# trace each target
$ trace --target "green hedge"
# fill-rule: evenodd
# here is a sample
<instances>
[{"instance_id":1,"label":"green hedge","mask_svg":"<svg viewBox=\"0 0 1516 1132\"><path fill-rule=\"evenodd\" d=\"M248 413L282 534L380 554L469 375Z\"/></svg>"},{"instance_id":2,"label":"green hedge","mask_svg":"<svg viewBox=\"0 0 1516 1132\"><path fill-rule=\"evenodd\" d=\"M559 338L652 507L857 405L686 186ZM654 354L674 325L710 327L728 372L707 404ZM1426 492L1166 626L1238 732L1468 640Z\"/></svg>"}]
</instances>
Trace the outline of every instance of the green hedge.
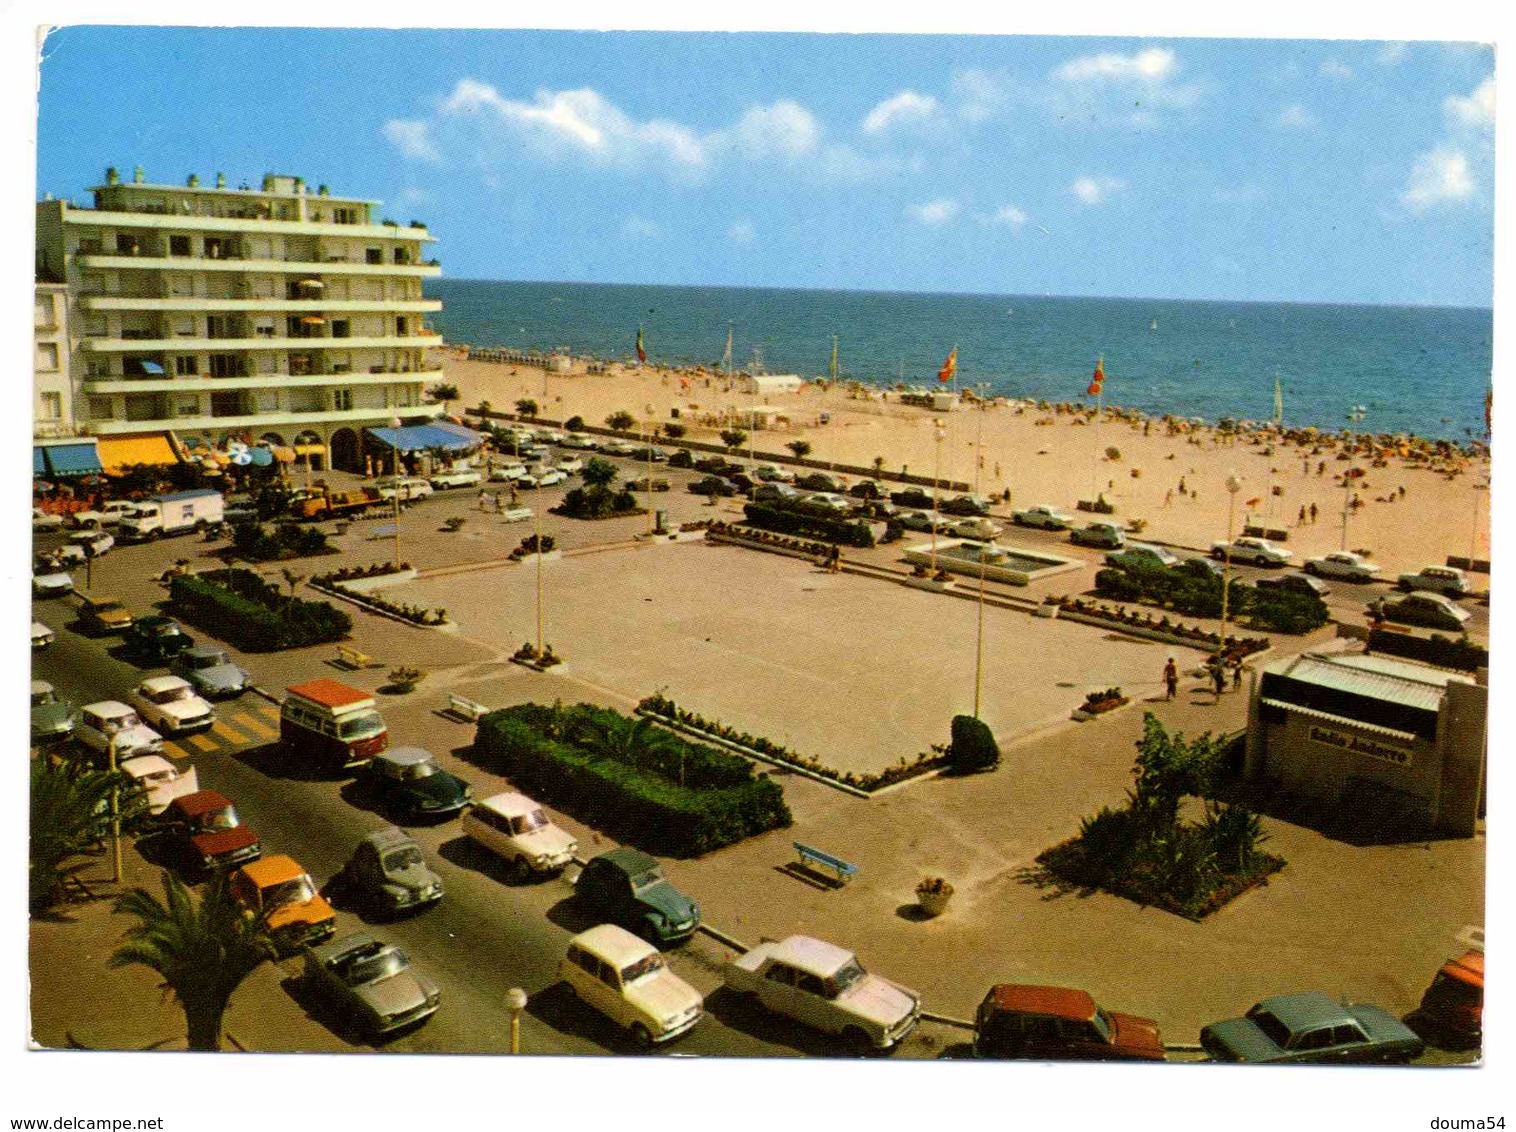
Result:
<instances>
[{"instance_id":1,"label":"green hedge","mask_svg":"<svg viewBox=\"0 0 1516 1132\"><path fill-rule=\"evenodd\" d=\"M1181 615L1213 618L1221 616L1222 578L1218 575L1186 569L1131 569L1107 567L1096 572L1096 591L1100 596L1119 601L1139 601L1174 610ZM1324 602L1314 595L1282 590L1259 589L1233 577L1229 589L1229 612L1235 620L1261 630L1298 634L1308 633L1326 623L1330 614Z\"/></svg>"},{"instance_id":2,"label":"green hedge","mask_svg":"<svg viewBox=\"0 0 1516 1132\"><path fill-rule=\"evenodd\" d=\"M1420 661L1437 666L1472 671L1489 666L1489 650L1468 641L1451 639L1437 633L1427 638L1375 628L1369 633L1368 650Z\"/></svg>"},{"instance_id":3,"label":"green hedge","mask_svg":"<svg viewBox=\"0 0 1516 1132\"><path fill-rule=\"evenodd\" d=\"M829 542L861 548L873 547L874 539L870 525L862 521L837 519L798 509L782 509L750 503L744 506L745 524L776 532L822 539Z\"/></svg>"},{"instance_id":4,"label":"green hedge","mask_svg":"<svg viewBox=\"0 0 1516 1132\"><path fill-rule=\"evenodd\" d=\"M770 779L757 777L750 762L682 739L615 712L585 704L568 707L525 704L487 714L479 720L474 747L477 760L489 771L509 777L513 784L619 839L655 854L680 857L696 856L772 829L788 827L792 820L780 787Z\"/></svg>"},{"instance_id":5,"label":"green hedge","mask_svg":"<svg viewBox=\"0 0 1516 1132\"><path fill-rule=\"evenodd\" d=\"M172 578L169 597L176 616L247 652L271 651L342 640L352 631L351 616L327 602L314 602L285 596L280 589L247 569L228 569Z\"/></svg>"}]
</instances>

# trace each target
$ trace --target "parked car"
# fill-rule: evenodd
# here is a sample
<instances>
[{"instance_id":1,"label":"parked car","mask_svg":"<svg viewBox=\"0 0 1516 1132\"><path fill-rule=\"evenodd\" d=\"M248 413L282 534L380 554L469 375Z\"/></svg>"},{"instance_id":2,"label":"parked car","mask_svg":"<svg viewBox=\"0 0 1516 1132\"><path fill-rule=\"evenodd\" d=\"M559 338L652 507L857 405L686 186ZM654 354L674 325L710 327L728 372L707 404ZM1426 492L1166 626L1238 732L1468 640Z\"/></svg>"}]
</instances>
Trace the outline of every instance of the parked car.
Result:
<instances>
[{"instance_id":1,"label":"parked car","mask_svg":"<svg viewBox=\"0 0 1516 1132\"><path fill-rule=\"evenodd\" d=\"M331 938L337 926L336 913L320 893L311 877L299 863L287 855L273 855L245 864L231 875L230 893L247 915L260 919L267 929L280 955L289 955L305 947L314 947Z\"/></svg>"},{"instance_id":2,"label":"parked car","mask_svg":"<svg viewBox=\"0 0 1516 1132\"><path fill-rule=\"evenodd\" d=\"M594 436L580 432L568 432L557 443L562 447L584 450L594 450L597 446L598 441Z\"/></svg>"},{"instance_id":3,"label":"parked car","mask_svg":"<svg viewBox=\"0 0 1516 1132\"><path fill-rule=\"evenodd\" d=\"M223 648L213 645L194 645L181 651L172 661L169 671L186 679L198 694L209 699L226 699L240 696L252 685L252 677L248 672L233 662Z\"/></svg>"},{"instance_id":4,"label":"parked car","mask_svg":"<svg viewBox=\"0 0 1516 1132\"><path fill-rule=\"evenodd\" d=\"M562 872L578 850L578 841L554 824L536 802L520 793L506 792L492 796L474 804L464 812L461 823L462 832L476 843L505 860L515 877L520 880Z\"/></svg>"},{"instance_id":5,"label":"parked car","mask_svg":"<svg viewBox=\"0 0 1516 1132\"><path fill-rule=\"evenodd\" d=\"M1451 567L1428 565L1413 573L1403 573L1398 577L1398 588L1404 591L1418 591L1438 593L1451 598L1461 597L1470 593L1472 588L1464 571Z\"/></svg>"},{"instance_id":6,"label":"parked car","mask_svg":"<svg viewBox=\"0 0 1516 1132\"><path fill-rule=\"evenodd\" d=\"M501 521L508 523L522 522L531 519L534 513L531 508L521 506L505 508L501 513Z\"/></svg>"},{"instance_id":7,"label":"parked car","mask_svg":"<svg viewBox=\"0 0 1516 1132\"><path fill-rule=\"evenodd\" d=\"M900 506L914 508L931 509L933 505L933 495L917 486L911 486L891 494L890 498L892 502Z\"/></svg>"},{"instance_id":8,"label":"parked car","mask_svg":"<svg viewBox=\"0 0 1516 1132\"><path fill-rule=\"evenodd\" d=\"M803 496L799 502L807 507L827 512L835 516L844 516L850 514L853 509L853 503L846 497L836 493L824 491L814 491Z\"/></svg>"},{"instance_id":9,"label":"parked car","mask_svg":"<svg viewBox=\"0 0 1516 1132\"><path fill-rule=\"evenodd\" d=\"M1407 1063L1422 1054L1426 1045L1414 1032L1383 1009L1370 1004L1341 1004L1322 992L1305 992L1267 998L1250 1009L1244 1017L1212 1023L1202 1028L1199 1042L1213 1060L1252 1063Z\"/></svg>"},{"instance_id":10,"label":"parked car","mask_svg":"<svg viewBox=\"0 0 1516 1132\"><path fill-rule=\"evenodd\" d=\"M72 735L77 717L76 709L68 700L60 698L51 684L45 681L32 680L30 691L30 739L33 744L49 743L67 739Z\"/></svg>"},{"instance_id":11,"label":"parked car","mask_svg":"<svg viewBox=\"0 0 1516 1132\"><path fill-rule=\"evenodd\" d=\"M440 490L476 486L482 482L483 477L481 472L472 468L459 468L435 471L428 477L431 487Z\"/></svg>"},{"instance_id":12,"label":"parked car","mask_svg":"<svg viewBox=\"0 0 1516 1132\"><path fill-rule=\"evenodd\" d=\"M1460 631L1471 618L1471 614L1443 595L1431 592L1415 592L1397 599L1381 598L1369 604L1369 609L1388 621L1437 629Z\"/></svg>"},{"instance_id":13,"label":"parked car","mask_svg":"<svg viewBox=\"0 0 1516 1132\"><path fill-rule=\"evenodd\" d=\"M582 474L586 462L580 456L567 456L559 459L556 464L557 470L567 475Z\"/></svg>"},{"instance_id":14,"label":"parked car","mask_svg":"<svg viewBox=\"0 0 1516 1132\"><path fill-rule=\"evenodd\" d=\"M754 502L765 503L788 503L799 499L803 493L785 483L776 482L761 482L753 489L752 498Z\"/></svg>"},{"instance_id":15,"label":"parked car","mask_svg":"<svg viewBox=\"0 0 1516 1132\"><path fill-rule=\"evenodd\" d=\"M688 486L688 490L692 493L711 496L728 497L737 495L737 489L727 480L718 475L708 475L699 480L691 482Z\"/></svg>"},{"instance_id":16,"label":"parked car","mask_svg":"<svg viewBox=\"0 0 1516 1132\"><path fill-rule=\"evenodd\" d=\"M1417 1009L1408 1020L1437 1044L1450 1045L1454 1048L1477 1047L1482 1039L1482 1011L1484 984L1485 956L1483 950L1469 950L1459 957L1446 960L1425 992Z\"/></svg>"},{"instance_id":17,"label":"parked car","mask_svg":"<svg viewBox=\"0 0 1516 1132\"><path fill-rule=\"evenodd\" d=\"M1178 565L1180 560L1167 550L1150 544L1133 542L1127 545L1125 549L1107 554L1104 561L1108 565L1137 570L1168 569Z\"/></svg>"},{"instance_id":18,"label":"parked car","mask_svg":"<svg viewBox=\"0 0 1516 1132\"><path fill-rule=\"evenodd\" d=\"M624 457L641 455L645 447L633 441L622 439L610 439L600 443L599 450L605 454Z\"/></svg>"},{"instance_id":19,"label":"parked car","mask_svg":"<svg viewBox=\"0 0 1516 1132\"><path fill-rule=\"evenodd\" d=\"M124 640L129 650L138 657L156 664L168 663L195 645L194 638L184 632L178 623L166 616L151 614L135 619L124 635Z\"/></svg>"},{"instance_id":20,"label":"parked car","mask_svg":"<svg viewBox=\"0 0 1516 1132\"><path fill-rule=\"evenodd\" d=\"M163 756L140 753L120 764L120 769L132 779L132 793L136 795L123 809L133 810L141 806L149 817L160 817L175 798L198 792L199 788L196 768L190 766L182 773Z\"/></svg>"},{"instance_id":21,"label":"parked car","mask_svg":"<svg viewBox=\"0 0 1516 1132\"><path fill-rule=\"evenodd\" d=\"M114 738L117 760L129 757L130 753L162 753L163 741L158 733L144 724L133 708L119 701L107 700L84 705L80 710L74 732L75 737L87 748L103 756L108 756Z\"/></svg>"},{"instance_id":22,"label":"parked car","mask_svg":"<svg viewBox=\"0 0 1516 1132\"><path fill-rule=\"evenodd\" d=\"M1150 1019L1104 1010L1086 991L1049 986L1001 984L991 988L976 1012L973 1045L977 1057L1038 1060L1163 1061L1165 1055L1157 1023Z\"/></svg>"},{"instance_id":23,"label":"parked car","mask_svg":"<svg viewBox=\"0 0 1516 1132\"><path fill-rule=\"evenodd\" d=\"M1013 512L1013 521L1019 525L1051 530L1067 530L1074 522L1073 517L1047 505L1038 505L1030 508Z\"/></svg>"},{"instance_id":24,"label":"parked car","mask_svg":"<svg viewBox=\"0 0 1516 1132\"><path fill-rule=\"evenodd\" d=\"M34 506L32 510L32 528L34 532L54 532L62 529L64 522L63 516L49 512Z\"/></svg>"},{"instance_id":25,"label":"parked car","mask_svg":"<svg viewBox=\"0 0 1516 1132\"><path fill-rule=\"evenodd\" d=\"M493 465L490 474L490 482L505 482L525 480L529 474L528 470L524 463L512 462L513 463L497 464Z\"/></svg>"},{"instance_id":26,"label":"parked car","mask_svg":"<svg viewBox=\"0 0 1516 1132\"><path fill-rule=\"evenodd\" d=\"M111 534L97 530L81 530L70 535L66 545L77 547L83 557L99 557L105 554L115 546L116 540Z\"/></svg>"},{"instance_id":27,"label":"parked car","mask_svg":"<svg viewBox=\"0 0 1516 1132\"><path fill-rule=\"evenodd\" d=\"M73 577L66 571L48 569L34 575L32 581L32 597L39 599L49 599L64 596L74 591Z\"/></svg>"},{"instance_id":28,"label":"parked car","mask_svg":"<svg viewBox=\"0 0 1516 1132\"><path fill-rule=\"evenodd\" d=\"M624 847L602 853L589 861L575 882L575 897L597 920L616 924L657 945L677 943L689 938L700 924L699 905L668 882L658 861L647 854L633 848Z\"/></svg>"},{"instance_id":29,"label":"parked car","mask_svg":"<svg viewBox=\"0 0 1516 1132\"><path fill-rule=\"evenodd\" d=\"M1352 552L1340 551L1304 561L1302 568L1308 574L1354 582L1368 582L1373 580L1380 570L1379 566Z\"/></svg>"},{"instance_id":30,"label":"parked car","mask_svg":"<svg viewBox=\"0 0 1516 1132\"><path fill-rule=\"evenodd\" d=\"M664 462L669 458L666 450L654 445L636 445L635 450L624 454L635 459L640 462Z\"/></svg>"},{"instance_id":31,"label":"parked car","mask_svg":"<svg viewBox=\"0 0 1516 1132\"><path fill-rule=\"evenodd\" d=\"M942 516L934 516L931 512L919 510L905 511L896 517L901 526L907 529L929 532L933 530L934 523L939 530L944 529L949 521Z\"/></svg>"},{"instance_id":32,"label":"parked car","mask_svg":"<svg viewBox=\"0 0 1516 1132\"><path fill-rule=\"evenodd\" d=\"M1185 558L1170 568L1174 571L1206 580L1222 578L1226 572L1224 564L1207 557L1192 555ZM1236 579L1232 585L1241 584Z\"/></svg>"},{"instance_id":33,"label":"parked car","mask_svg":"<svg viewBox=\"0 0 1516 1132\"><path fill-rule=\"evenodd\" d=\"M445 891L442 879L426 865L420 846L405 831L393 826L388 826L365 836L357 845L346 863L327 887L339 901L350 901L372 913L386 916L417 911L440 901Z\"/></svg>"},{"instance_id":34,"label":"parked car","mask_svg":"<svg viewBox=\"0 0 1516 1132\"><path fill-rule=\"evenodd\" d=\"M980 516L955 520L947 529L948 534L955 537L983 540L993 540L1003 533L1003 527L987 518Z\"/></svg>"},{"instance_id":35,"label":"parked car","mask_svg":"<svg viewBox=\"0 0 1516 1132\"><path fill-rule=\"evenodd\" d=\"M863 479L854 483L848 488L847 493L850 497L870 501L883 499L887 497L887 493L878 481L870 479Z\"/></svg>"},{"instance_id":36,"label":"parked car","mask_svg":"<svg viewBox=\"0 0 1516 1132\"><path fill-rule=\"evenodd\" d=\"M1297 593L1322 598L1331 593L1331 588L1319 579L1307 574L1300 573L1257 578L1256 585L1259 590Z\"/></svg>"},{"instance_id":37,"label":"parked car","mask_svg":"<svg viewBox=\"0 0 1516 1132\"><path fill-rule=\"evenodd\" d=\"M305 951L302 984L312 997L325 1001L329 1008L369 1038L383 1037L426 1021L440 1006L441 990L433 980L413 968L404 950L358 932Z\"/></svg>"},{"instance_id":38,"label":"parked car","mask_svg":"<svg viewBox=\"0 0 1516 1132\"><path fill-rule=\"evenodd\" d=\"M188 681L178 676L168 675L149 678L137 686L128 698L142 719L161 734L178 735L207 729L215 723L216 717L211 705L196 694Z\"/></svg>"},{"instance_id":39,"label":"parked car","mask_svg":"<svg viewBox=\"0 0 1516 1132\"><path fill-rule=\"evenodd\" d=\"M670 490L670 485L668 480L660 478L651 478L647 476L639 476L625 482L626 490L650 492L665 492Z\"/></svg>"},{"instance_id":40,"label":"parked car","mask_svg":"<svg viewBox=\"0 0 1516 1132\"><path fill-rule=\"evenodd\" d=\"M539 488L552 486L565 482L568 478L565 473L555 468L542 468L533 473L529 474L525 482Z\"/></svg>"},{"instance_id":41,"label":"parked car","mask_svg":"<svg viewBox=\"0 0 1516 1132\"><path fill-rule=\"evenodd\" d=\"M1112 522L1096 521L1070 532L1070 540L1073 544L1108 549L1120 549L1126 545L1125 533L1120 526Z\"/></svg>"},{"instance_id":42,"label":"parked car","mask_svg":"<svg viewBox=\"0 0 1516 1132\"><path fill-rule=\"evenodd\" d=\"M754 471L754 477L761 481L768 482L789 483L795 479L795 473L791 470L777 464L765 463L757 466Z\"/></svg>"},{"instance_id":43,"label":"parked car","mask_svg":"<svg viewBox=\"0 0 1516 1132\"><path fill-rule=\"evenodd\" d=\"M992 506L992 501L984 496L972 494L961 494L941 502L940 509L948 514L964 516L987 516Z\"/></svg>"},{"instance_id":44,"label":"parked car","mask_svg":"<svg viewBox=\"0 0 1516 1132\"><path fill-rule=\"evenodd\" d=\"M723 981L735 994L754 997L764 1007L845 1039L854 1053L894 1049L915 1028L920 1018L921 1002L919 994L866 971L854 954L836 945L803 935L792 935L781 941L766 940L723 966Z\"/></svg>"},{"instance_id":45,"label":"parked car","mask_svg":"<svg viewBox=\"0 0 1516 1132\"><path fill-rule=\"evenodd\" d=\"M111 595L81 594L81 602L78 614L78 621L82 630L92 635L100 635L122 632L130 628L135 619L118 597Z\"/></svg>"},{"instance_id":46,"label":"parked car","mask_svg":"<svg viewBox=\"0 0 1516 1132\"><path fill-rule=\"evenodd\" d=\"M728 463L725 457L713 454L706 454L693 459L692 464L694 470L712 475L719 475L727 469Z\"/></svg>"},{"instance_id":47,"label":"parked car","mask_svg":"<svg viewBox=\"0 0 1516 1132\"><path fill-rule=\"evenodd\" d=\"M414 819L440 819L453 816L473 800L468 784L442 768L431 753L418 747L391 747L377 754L360 768L358 781L361 787L388 810Z\"/></svg>"},{"instance_id":48,"label":"parked car","mask_svg":"<svg viewBox=\"0 0 1516 1132\"><path fill-rule=\"evenodd\" d=\"M55 639L55 632L44 623L34 620L31 624L31 645L32 649L44 648L54 643Z\"/></svg>"},{"instance_id":49,"label":"parked car","mask_svg":"<svg viewBox=\"0 0 1516 1132\"><path fill-rule=\"evenodd\" d=\"M564 432L548 427L536 427L531 430L531 440L541 444L561 444L565 437Z\"/></svg>"},{"instance_id":50,"label":"parked car","mask_svg":"<svg viewBox=\"0 0 1516 1132\"><path fill-rule=\"evenodd\" d=\"M375 484L383 500L393 500L397 495L402 502L427 498L435 491L431 481L418 477L401 476L380 478Z\"/></svg>"},{"instance_id":51,"label":"parked car","mask_svg":"<svg viewBox=\"0 0 1516 1132\"><path fill-rule=\"evenodd\" d=\"M172 799L164 812L160 829L168 854L194 875L204 875L257 860L262 854L261 841L250 828L242 824L234 806L228 798L214 790L202 790Z\"/></svg>"},{"instance_id":52,"label":"parked car","mask_svg":"<svg viewBox=\"0 0 1516 1132\"><path fill-rule=\"evenodd\" d=\"M1230 546L1230 561L1235 562L1251 563L1258 566L1279 566L1287 562L1292 556L1292 552L1276 545L1263 538L1244 536L1236 539L1229 544L1224 540L1213 542L1211 549L1212 557L1221 560L1227 559Z\"/></svg>"},{"instance_id":53,"label":"parked car","mask_svg":"<svg viewBox=\"0 0 1516 1132\"><path fill-rule=\"evenodd\" d=\"M796 477L795 487L808 491L816 492L841 493L846 489L841 478L819 471L812 471Z\"/></svg>"},{"instance_id":54,"label":"parked car","mask_svg":"<svg viewBox=\"0 0 1516 1132\"><path fill-rule=\"evenodd\" d=\"M573 937L558 968L559 977L569 992L627 1031L639 1046L665 1043L692 1029L703 1015L703 996L672 972L657 948L615 924L601 924Z\"/></svg>"}]
</instances>

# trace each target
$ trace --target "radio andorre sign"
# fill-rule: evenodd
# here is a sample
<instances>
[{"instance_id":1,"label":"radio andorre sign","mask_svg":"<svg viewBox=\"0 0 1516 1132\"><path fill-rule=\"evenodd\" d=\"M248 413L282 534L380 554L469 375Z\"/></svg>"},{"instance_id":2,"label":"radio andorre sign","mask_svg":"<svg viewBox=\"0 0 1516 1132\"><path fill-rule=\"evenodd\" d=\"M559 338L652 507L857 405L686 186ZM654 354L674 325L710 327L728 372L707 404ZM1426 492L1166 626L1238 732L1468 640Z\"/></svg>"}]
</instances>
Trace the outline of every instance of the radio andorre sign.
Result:
<instances>
[{"instance_id":1,"label":"radio andorre sign","mask_svg":"<svg viewBox=\"0 0 1516 1132\"><path fill-rule=\"evenodd\" d=\"M1308 734L1312 741L1340 750L1361 755L1398 766L1409 767L1412 763L1412 752L1404 748L1355 734L1312 725Z\"/></svg>"}]
</instances>

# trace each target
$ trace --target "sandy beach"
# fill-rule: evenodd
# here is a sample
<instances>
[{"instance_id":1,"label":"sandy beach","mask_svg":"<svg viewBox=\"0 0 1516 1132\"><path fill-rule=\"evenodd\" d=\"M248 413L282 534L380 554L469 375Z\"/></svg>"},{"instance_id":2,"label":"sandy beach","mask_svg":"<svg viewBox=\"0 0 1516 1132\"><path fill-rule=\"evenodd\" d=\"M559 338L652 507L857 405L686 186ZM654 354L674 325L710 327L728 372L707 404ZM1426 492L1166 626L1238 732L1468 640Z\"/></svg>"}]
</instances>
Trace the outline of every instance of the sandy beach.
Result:
<instances>
[{"instance_id":1,"label":"sandy beach","mask_svg":"<svg viewBox=\"0 0 1516 1132\"><path fill-rule=\"evenodd\" d=\"M960 405L954 412L935 412L889 399L862 398L851 386L808 383L797 393L759 397L728 388L723 375L680 373L658 367L612 367L608 373L553 373L528 365L469 360L462 349L442 351L442 367L469 408L485 402L508 412L521 397L537 400L543 417L562 421L577 414L595 426L620 409L661 426L677 407L689 439L717 442L726 415L764 404L784 414L775 428L753 433L751 448L781 455L794 439L811 443L810 458L871 467L881 457L885 474L902 472L976 484L984 495L1011 491L1013 507L1048 504L1073 513L1076 502L1099 493L1116 506L1115 520L1146 519L1148 538L1203 548L1228 532L1227 477L1235 471L1243 485L1236 498L1235 534L1247 520L1287 532L1295 562L1342 547L1343 502L1355 494L1361 505L1349 511L1347 547L1369 549L1387 576L1457 556L1489 557L1489 457L1423 460L1392 455L1380 461L1363 451L1350 461L1336 435L1284 440L1260 434L1225 434L1211 426L1183 425L1188 431L1172 435L1163 421L1121 417L1118 404L1108 404L1105 417L1016 402ZM1340 475L1351 466L1364 472L1346 492ZM939 453L933 421L945 426ZM1113 384L1106 392L1119 403L1119 388ZM976 477L976 448L983 457Z\"/></svg>"}]
</instances>

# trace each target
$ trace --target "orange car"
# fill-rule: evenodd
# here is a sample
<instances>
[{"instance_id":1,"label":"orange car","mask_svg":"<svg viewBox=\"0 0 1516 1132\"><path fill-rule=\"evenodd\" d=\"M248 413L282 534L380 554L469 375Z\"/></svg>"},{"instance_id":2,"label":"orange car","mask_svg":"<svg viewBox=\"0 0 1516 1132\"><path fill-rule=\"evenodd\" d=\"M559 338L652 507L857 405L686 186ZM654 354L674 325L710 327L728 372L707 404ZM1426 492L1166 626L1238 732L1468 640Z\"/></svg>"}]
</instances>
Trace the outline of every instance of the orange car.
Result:
<instances>
[{"instance_id":1,"label":"orange car","mask_svg":"<svg viewBox=\"0 0 1516 1132\"><path fill-rule=\"evenodd\" d=\"M1459 957L1445 962L1426 991L1416 1012L1417 1019L1426 1022L1440 1033L1464 1043L1477 1046L1482 1036L1482 1011L1484 980L1484 953L1479 950L1471 950Z\"/></svg>"},{"instance_id":2,"label":"orange car","mask_svg":"<svg viewBox=\"0 0 1516 1132\"><path fill-rule=\"evenodd\" d=\"M232 897L251 915L261 917L281 954L293 953L303 946L315 946L332 937L337 925L336 913L318 891L310 875L293 859L285 855L274 855L241 867L231 878Z\"/></svg>"}]
</instances>

